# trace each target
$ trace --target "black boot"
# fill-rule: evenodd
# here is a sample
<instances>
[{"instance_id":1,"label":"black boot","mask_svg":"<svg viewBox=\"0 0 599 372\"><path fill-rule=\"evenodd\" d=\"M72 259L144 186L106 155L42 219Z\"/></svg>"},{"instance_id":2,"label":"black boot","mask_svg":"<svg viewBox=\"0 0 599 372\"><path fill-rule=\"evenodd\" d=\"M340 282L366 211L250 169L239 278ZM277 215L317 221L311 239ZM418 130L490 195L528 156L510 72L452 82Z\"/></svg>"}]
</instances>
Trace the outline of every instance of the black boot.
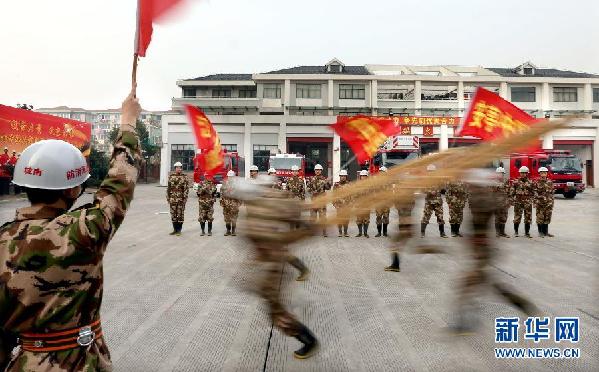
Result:
<instances>
[{"instance_id":1,"label":"black boot","mask_svg":"<svg viewBox=\"0 0 599 372\"><path fill-rule=\"evenodd\" d=\"M179 236L181 235L183 223L182 222L178 222L180 223L177 223L177 231L176 235Z\"/></svg>"},{"instance_id":2,"label":"black boot","mask_svg":"<svg viewBox=\"0 0 599 372\"><path fill-rule=\"evenodd\" d=\"M232 223L231 226L231 236L236 236L236 223Z\"/></svg>"},{"instance_id":3,"label":"black boot","mask_svg":"<svg viewBox=\"0 0 599 372\"><path fill-rule=\"evenodd\" d=\"M398 253L397 252L393 252L392 255L392 264L384 269L385 271L389 271L398 272L400 271L400 265L399 267L400 262Z\"/></svg>"},{"instance_id":4,"label":"black boot","mask_svg":"<svg viewBox=\"0 0 599 372\"><path fill-rule=\"evenodd\" d=\"M501 223L503 224L500 224L500 236L506 238L510 238L505 232L505 228L506 224L505 223Z\"/></svg>"},{"instance_id":5,"label":"black boot","mask_svg":"<svg viewBox=\"0 0 599 372\"><path fill-rule=\"evenodd\" d=\"M301 260L297 257L293 256L288 261L289 263L299 271L300 271L300 275L296 278L296 281L305 281L309 275L310 271L309 270Z\"/></svg>"},{"instance_id":6,"label":"black boot","mask_svg":"<svg viewBox=\"0 0 599 372\"><path fill-rule=\"evenodd\" d=\"M530 223L525 223L525 236L529 238L533 238L532 237L530 234Z\"/></svg>"},{"instance_id":7,"label":"black boot","mask_svg":"<svg viewBox=\"0 0 599 372\"><path fill-rule=\"evenodd\" d=\"M514 227L515 235L513 236L518 237L519 235L519 231L518 233L519 227L519 223L514 223Z\"/></svg>"},{"instance_id":8,"label":"black boot","mask_svg":"<svg viewBox=\"0 0 599 372\"><path fill-rule=\"evenodd\" d=\"M200 235L203 236L205 235L205 222L200 222L201 230L202 231Z\"/></svg>"},{"instance_id":9,"label":"black boot","mask_svg":"<svg viewBox=\"0 0 599 372\"><path fill-rule=\"evenodd\" d=\"M212 236L212 221L209 221L208 224L208 234L206 235L211 236Z\"/></svg>"},{"instance_id":10,"label":"black boot","mask_svg":"<svg viewBox=\"0 0 599 372\"><path fill-rule=\"evenodd\" d=\"M500 237L501 235L500 229L500 225L499 223L495 223L494 225L496 233L496 237Z\"/></svg>"},{"instance_id":11,"label":"black boot","mask_svg":"<svg viewBox=\"0 0 599 372\"><path fill-rule=\"evenodd\" d=\"M322 232L323 232L323 237L328 237L327 231L325 227Z\"/></svg>"},{"instance_id":12,"label":"black boot","mask_svg":"<svg viewBox=\"0 0 599 372\"><path fill-rule=\"evenodd\" d=\"M439 224L439 229L440 237L443 238L447 238L447 234L446 236L444 229L444 224Z\"/></svg>"},{"instance_id":13,"label":"black boot","mask_svg":"<svg viewBox=\"0 0 599 372\"><path fill-rule=\"evenodd\" d=\"M375 237L380 237L381 235L382 228L382 224L377 224L377 235L376 233Z\"/></svg>"},{"instance_id":14,"label":"black boot","mask_svg":"<svg viewBox=\"0 0 599 372\"><path fill-rule=\"evenodd\" d=\"M306 359L312 356L317 350L319 346L318 340L316 338L308 328L302 325L302 327L299 333L295 338L304 345L298 350L294 352L294 357L298 359Z\"/></svg>"},{"instance_id":15,"label":"black boot","mask_svg":"<svg viewBox=\"0 0 599 372\"><path fill-rule=\"evenodd\" d=\"M388 224L383 224L383 236L388 237Z\"/></svg>"},{"instance_id":16,"label":"black boot","mask_svg":"<svg viewBox=\"0 0 599 372\"><path fill-rule=\"evenodd\" d=\"M357 224L359 231L359 233L355 236L357 237L361 237L362 235L362 224Z\"/></svg>"},{"instance_id":17,"label":"black boot","mask_svg":"<svg viewBox=\"0 0 599 372\"><path fill-rule=\"evenodd\" d=\"M421 223L421 238L424 238L425 237L425 233L427 224L425 223Z\"/></svg>"},{"instance_id":18,"label":"black boot","mask_svg":"<svg viewBox=\"0 0 599 372\"><path fill-rule=\"evenodd\" d=\"M369 238L369 236L367 232L368 230L369 224L367 223L363 225L363 231L364 237Z\"/></svg>"},{"instance_id":19,"label":"black boot","mask_svg":"<svg viewBox=\"0 0 599 372\"><path fill-rule=\"evenodd\" d=\"M546 237L554 237L554 235L549 233L548 229L548 225L550 224L544 224L544 233Z\"/></svg>"},{"instance_id":20,"label":"black boot","mask_svg":"<svg viewBox=\"0 0 599 372\"><path fill-rule=\"evenodd\" d=\"M169 235L174 235L176 234L178 230L177 229L177 224L176 222L172 222L173 230Z\"/></svg>"},{"instance_id":21,"label":"black boot","mask_svg":"<svg viewBox=\"0 0 599 372\"><path fill-rule=\"evenodd\" d=\"M457 223L459 224L455 224L455 232L458 237L463 237L463 236L460 232L460 230L461 224Z\"/></svg>"},{"instance_id":22,"label":"black boot","mask_svg":"<svg viewBox=\"0 0 599 372\"><path fill-rule=\"evenodd\" d=\"M537 224L538 231L539 237L544 238L544 232L543 225L541 224Z\"/></svg>"},{"instance_id":23,"label":"black boot","mask_svg":"<svg viewBox=\"0 0 599 372\"><path fill-rule=\"evenodd\" d=\"M348 224L347 224L343 226L344 232L344 237L349 237L348 230Z\"/></svg>"},{"instance_id":24,"label":"black boot","mask_svg":"<svg viewBox=\"0 0 599 372\"><path fill-rule=\"evenodd\" d=\"M343 227L342 225L338 225L338 237L342 237L343 235Z\"/></svg>"},{"instance_id":25,"label":"black boot","mask_svg":"<svg viewBox=\"0 0 599 372\"><path fill-rule=\"evenodd\" d=\"M226 224L226 234L225 232L224 236L230 236L231 234L231 224L227 223Z\"/></svg>"},{"instance_id":26,"label":"black boot","mask_svg":"<svg viewBox=\"0 0 599 372\"><path fill-rule=\"evenodd\" d=\"M452 238L453 237L457 237L456 229L456 225L454 224L450 224L450 229Z\"/></svg>"}]
</instances>

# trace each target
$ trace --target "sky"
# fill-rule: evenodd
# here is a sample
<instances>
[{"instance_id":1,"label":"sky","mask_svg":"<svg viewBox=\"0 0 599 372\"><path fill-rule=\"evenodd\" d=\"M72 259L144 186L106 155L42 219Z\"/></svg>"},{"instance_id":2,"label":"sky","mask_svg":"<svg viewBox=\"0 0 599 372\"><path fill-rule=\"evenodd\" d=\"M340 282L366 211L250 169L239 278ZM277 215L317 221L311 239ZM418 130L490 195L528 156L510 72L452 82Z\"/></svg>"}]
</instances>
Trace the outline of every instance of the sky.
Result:
<instances>
[{"instance_id":1,"label":"sky","mask_svg":"<svg viewBox=\"0 0 599 372\"><path fill-rule=\"evenodd\" d=\"M567 2L555 0L452 0L403 1L399 0L188 0L157 27L146 58L140 59L138 73L138 96L144 108L150 110L169 110L172 98L182 95L175 81L215 73L254 73L301 65L323 65L334 57L349 65L382 64L433 65L437 64L494 67L514 67L529 60L538 66L599 73L599 0L571 0ZM28 103L37 108L63 105L91 109L118 108L130 86L136 11L136 0L1 0L0 8L0 104Z\"/></svg>"}]
</instances>

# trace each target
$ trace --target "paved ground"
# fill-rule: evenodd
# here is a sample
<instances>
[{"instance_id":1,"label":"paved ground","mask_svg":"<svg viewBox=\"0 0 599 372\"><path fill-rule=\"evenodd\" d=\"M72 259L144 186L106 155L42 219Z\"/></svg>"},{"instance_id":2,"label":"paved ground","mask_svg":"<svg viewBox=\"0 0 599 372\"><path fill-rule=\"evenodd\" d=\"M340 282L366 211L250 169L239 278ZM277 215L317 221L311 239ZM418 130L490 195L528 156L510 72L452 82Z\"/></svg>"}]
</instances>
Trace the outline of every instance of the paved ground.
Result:
<instances>
[{"instance_id":1,"label":"paved ground","mask_svg":"<svg viewBox=\"0 0 599 372\"><path fill-rule=\"evenodd\" d=\"M464 338L450 338L443 329L452 322L453 294L457 277L466 264L462 239L438 239L434 225L429 225L427 243L441 244L447 254L431 255L404 254L402 273L389 273L382 270L388 263L387 241L383 238L315 238L297 247L296 252L313 270L308 282L295 283L292 267L285 267L283 281L285 302L320 338L323 347L318 355L306 361L293 360L291 353L300 343L273 330L261 302L246 291L252 268L246 262L249 247L241 238L223 237L223 226L217 223L213 237L200 237L195 196L189 199L183 237L169 237L170 222L163 188L140 184L130 212L109 248L105 261L106 286L102 315L105 332L117 371L486 371L599 371L599 303L597 298L599 263L599 192L592 190L572 200L557 199L551 231L558 236L553 239L501 239L501 259L496 263L494 277L513 286L533 300L547 316L578 316L581 323L581 341L573 346L581 349L579 360L497 360L494 356L494 318L498 316L523 316L491 294L481 295L482 327L479 334ZM0 201L0 223L10 219L15 208L25 204L24 200ZM534 343L522 340L517 347L556 346L553 342ZM223 214L218 207L214 214L219 222Z\"/></svg>"}]
</instances>

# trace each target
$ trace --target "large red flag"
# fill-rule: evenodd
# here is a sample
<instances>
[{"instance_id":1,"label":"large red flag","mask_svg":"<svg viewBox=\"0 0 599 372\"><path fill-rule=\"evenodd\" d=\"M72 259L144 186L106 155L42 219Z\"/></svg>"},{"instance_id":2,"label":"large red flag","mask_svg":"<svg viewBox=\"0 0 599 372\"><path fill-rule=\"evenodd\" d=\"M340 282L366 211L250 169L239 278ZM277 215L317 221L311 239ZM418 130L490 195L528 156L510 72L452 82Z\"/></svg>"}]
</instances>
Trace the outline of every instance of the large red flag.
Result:
<instances>
[{"instance_id":1,"label":"large red flag","mask_svg":"<svg viewBox=\"0 0 599 372\"><path fill-rule=\"evenodd\" d=\"M358 115L359 116L347 117L339 116L336 123L330 126L351 148L359 162L364 162L371 158L388 137L397 134L401 130L400 126L395 124L393 120L389 118L381 118Z\"/></svg>"},{"instance_id":2,"label":"large red flag","mask_svg":"<svg viewBox=\"0 0 599 372\"><path fill-rule=\"evenodd\" d=\"M144 57L151 40L153 29L153 23L162 17L178 3L179 3L183 0L138 0L137 17L137 26L136 31L134 53L141 57Z\"/></svg>"},{"instance_id":3,"label":"large red flag","mask_svg":"<svg viewBox=\"0 0 599 372\"><path fill-rule=\"evenodd\" d=\"M467 113L464 117L456 133L459 136L473 136L486 140L507 137L525 130L530 126L535 124L539 120L525 112L496 94L480 87L476 91Z\"/></svg>"},{"instance_id":4,"label":"large red flag","mask_svg":"<svg viewBox=\"0 0 599 372\"><path fill-rule=\"evenodd\" d=\"M198 164L206 177L212 179L217 174L224 171L224 155L219 136L208 118L199 108L191 105L185 105L192 129L196 139L197 148L201 150L197 157Z\"/></svg>"}]
</instances>

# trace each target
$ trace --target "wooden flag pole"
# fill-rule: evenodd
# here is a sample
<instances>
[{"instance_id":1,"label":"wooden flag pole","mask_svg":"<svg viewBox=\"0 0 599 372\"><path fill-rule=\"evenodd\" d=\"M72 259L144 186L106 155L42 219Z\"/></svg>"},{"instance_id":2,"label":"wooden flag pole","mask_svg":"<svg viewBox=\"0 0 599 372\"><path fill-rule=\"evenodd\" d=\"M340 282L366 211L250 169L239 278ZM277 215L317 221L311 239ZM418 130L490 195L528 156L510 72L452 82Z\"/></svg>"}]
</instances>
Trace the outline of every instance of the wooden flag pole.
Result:
<instances>
[{"instance_id":1,"label":"wooden flag pole","mask_svg":"<svg viewBox=\"0 0 599 372\"><path fill-rule=\"evenodd\" d=\"M132 90L134 91L136 90L137 80L137 74L138 58L138 54L136 53L134 53L133 63L132 70Z\"/></svg>"}]
</instances>

